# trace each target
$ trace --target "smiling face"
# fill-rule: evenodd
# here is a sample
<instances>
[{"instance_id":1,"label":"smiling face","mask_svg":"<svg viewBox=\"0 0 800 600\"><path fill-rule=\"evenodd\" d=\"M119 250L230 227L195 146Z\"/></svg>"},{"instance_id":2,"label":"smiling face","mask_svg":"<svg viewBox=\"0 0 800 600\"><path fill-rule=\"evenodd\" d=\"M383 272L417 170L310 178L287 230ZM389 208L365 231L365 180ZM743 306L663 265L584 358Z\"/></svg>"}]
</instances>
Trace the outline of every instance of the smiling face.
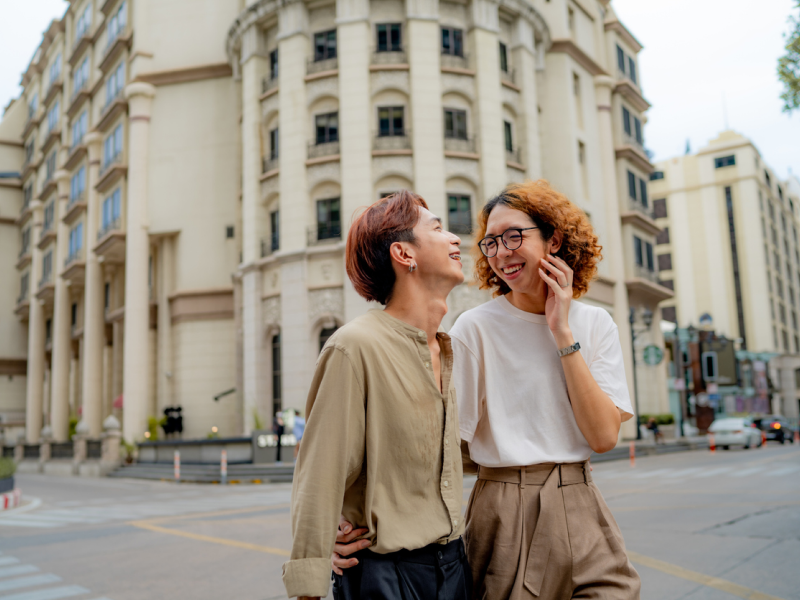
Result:
<instances>
[{"instance_id":1,"label":"smiling face","mask_svg":"<svg viewBox=\"0 0 800 600\"><path fill-rule=\"evenodd\" d=\"M438 280L451 286L455 286L464 280L459 246L461 242L460 238L444 229L440 219L426 208L419 207L420 218L413 231L415 237L413 255L420 275L434 281Z\"/></svg>"},{"instance_id":2,"label":"smiling face","mask_svg":"<svg viewBox=\"0 0 800 600\"><path fill-rule=\"evenodd\" d=\"M555 253L560 246L559 237L556 233L549 241L543 240L539 229L531 229L521 233L523 239L520 247L515 250L509 250L498 237L497 255L487 259L490 267L498 277L504 281L513 292L534 295L543 295L545 291L545 284L538 274L542 259L549 253ZM487 221L486 236L497 236L512 228L523 229L538 226L528 214L499 203L491 212Z\"/></svg>"}]
</instances>

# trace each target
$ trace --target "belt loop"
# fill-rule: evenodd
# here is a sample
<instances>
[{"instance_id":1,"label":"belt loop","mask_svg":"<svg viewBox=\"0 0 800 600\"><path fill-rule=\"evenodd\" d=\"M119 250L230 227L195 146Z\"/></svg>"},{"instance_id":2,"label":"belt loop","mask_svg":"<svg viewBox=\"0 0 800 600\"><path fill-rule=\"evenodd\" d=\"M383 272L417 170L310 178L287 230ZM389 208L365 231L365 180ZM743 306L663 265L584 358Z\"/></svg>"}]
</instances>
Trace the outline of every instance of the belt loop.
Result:
<instances>
[{"instance_id":1,"label":"belt loop","mask_svg":"<svg viewBox=\"0 0 800 600\"><path fill-rule=\"evenodd\" d=\"M588 475L590 468L590 464L588 460L584 462L583 466L584 484L588 486L589 481L588 480L589 475Z\"/></svg>"},{"instance_id":2,"label":"belt loop","mask_svg":"<svg viewBox=\"0 0 800 600\"><path fill-rule=\"evenodd\" d=\"M524 490L526 483L526 468L527 467L523 466L520 469L520 488Z\"/></svg>"},{"instance_id":3,"label":"belt loop","mask_svg":"<svg viewBox=\"0 0 800 600\"><path fill-rule=\"evenodd\" d=\"M558 487L563 487L562 474L562 464L559 463L557 466L558 470L558 478L559 482Z\"/></svg>"}]
</instances>

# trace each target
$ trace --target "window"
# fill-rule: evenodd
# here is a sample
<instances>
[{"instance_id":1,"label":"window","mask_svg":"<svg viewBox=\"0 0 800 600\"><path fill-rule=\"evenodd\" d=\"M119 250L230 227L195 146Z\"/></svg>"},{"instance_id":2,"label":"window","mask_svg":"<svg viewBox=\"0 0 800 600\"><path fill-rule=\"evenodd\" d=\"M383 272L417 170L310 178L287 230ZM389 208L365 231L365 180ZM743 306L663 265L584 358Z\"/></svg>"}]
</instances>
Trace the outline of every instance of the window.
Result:
<instances>
[{"instance_id":1,"label":"window","mask_svg":"<svg viewBox=\"0 0 800 600\"><path fill-rule=\"evenodd\" d=\"M671 270L672 268L671 254L667 253L668 254L664 254L658 255L658 271L664 271Z\"/></svg>"},{"instance_id":2,"label":"window","mask_svg":"<svg viewBox=\"0 0 800 600\"><path fill-rule=\"evenodd\" d=\"M670 228L666 227L660 231L656 238L656 243L660 245L663 244L669 244L670 242L669 229Z\"/></svg>"},{"instance_id":3,"label":"window","mask_svg":"<svg viewBox=\"0 0 800 600\"><path fill-rule=\"evenodd\" d=\"M281 410L282 406L281 398L282 394L281 367L281 339L280 332L272 337L272 387L273 409L273 415Z\"/></svg>"},{"instance_id":4,"label":"window","mask_svg":"<svg viewBox=\"0 0 800 600\"><path fill-rule=\"evenodd\" d=\"M228 225L230 226L226 226L226 239L233 239L235 236L235 227L232 225Z\"/></svg>"},{"instance_id":5,"label":"window","mask_svg":"<svg viewBox=\"0 0 800 600\"><path fill-rule=\"evenodd\" d=\"M75 32L75 41L86 35L91 25L92 9L91 2L86 7L81 15L76 19Z\"/></svg>"},{"instance_id":6,"label":"window","mask_svg":"<svg viewBox=\"0 0 800 600\"><path fill-rule=\"evenodd\" d=\"M83 222L79 222L70 230L68 250L68 257L73 257L78 255L82 248L83 240Z\"/></svg>"},{"instance_id":7,"label":"window","mask_svg":"<svg viewBox=\"0 0 800 600\"><path fill-rule=\"evenodd\" d=\"M583 129L583 110L581 96L581 81L579 75L573 71L573 94L575 103L575 107L578 121L578 126Z\"/></svg>"},{"instance_id":8,"label":"window","mask_svg":"<svg viewBox=\"0 0 800 600\"><path fill-rule=\"evenodd\" d=\"M654 171L654 172L650 174L650 181L663 180L664 178L664 172L662 171Z\"/></svg>"},{"instance_id":9,"label":"window","mask_svg":"<svg viewBox=\"0 0 800 600\"><path fill-rule=\"evenodd\" d=\"M73 122L72 131L72 147L76 146L81 143L82 140L87 131L88 123L88 111L83 111L79 117Z\"/></svg>"},{"instance_id":10,"label":"window","mask_svg":"<svg viewBox=\"0 0 800 600\"><path fill-rule=\"evenodd\" d=\"M29 272L26 272L21 276L20 285L21 288L20 299L23 300L27 297L29 288Z\"/></svg>"},{"instance_id":11,"label":"window","mask_svg":"<svg viewBox=\"0 0 800 600\"><path fill-rule=\"evenodd\" d=\"M46 161L46 180L50 180L52 177L56 169L56 151L53 151L48 157Z\"/></svg>"},{"instance_id":12,"label":"window","mask_svg":"<svg viewBox=\"0 0 800 600\"><path fill-rule=\"evenodd\" d=\"M771 231L771 235L773 244L777 246L778 244L778 237L776 228L773 226L770 227Z\"/></svg>"},{"instance_id":13,"label":"window","mask_svg":"<svg viewBox=\"0 0 800 600\"><path fill-rule=\"evenodd\" d=\"M640 200L642 205L646 208L648 207L647 182L643 179L639 179L640 195Z\"/></svg>"},{"instance_id":14,"label":"window","mask_svg":"<svg viewBox=\"0 0 800 600\"><path fill-rule=\"evenodd\" d=\"M767 187L769 187L771 190L771 179L769 174L765 169L764 171L765 180Z\"/></svg>"},{"instance_id":15,"label":"window","mask_svg":"<svg viewBox=\"0 0 800 600\"><path fill-rule=\"evenodd\" d=\"M269 55L270 65L270 79L274 80L279 77L279 70L278 49L272 50Z\"/></svg>"},{"instance_id":16,"label":"window","mask_svg":"<svg viewBox=\"0 0 800 600\"><path fill-rule=\"evenodd\" d=\"M507 73L509 69L508 68L508 64L507 47L505 43L501 42L500 41L499 45L500 67L502 71Z\"/></svg>"},{"instance_id":17,"label":"window","mask_svg":"<svg viewBox=\"0 0 800 600\"><path fill-rule=\"evenodd\" d=\"M340 198L332 198L317 201L317 240L341 238Z\"/></svg>"},{"instance_id":18,"label":"window","mask_svg":"<svg viewBox=\"0 0 800 600\"><path fill-rule=\"evenodd\" d=\"M334 112L315 116L316 130L316 144L321 144L338 141L338 112Z\"/></svg>"},{"instance_id":19,"label":"window","mask_svg":"<svg viewBox=\"0 0 800 600\"><path fill-rule=\"evenodd\" d=\"M32 199L33 189L33 184L29 184L24 190L24 201L25 205L29 204Z\"/></svg>"},{"instance_id":20,"label":"window","mask_svg":"<svg viewBox=\"0 0 800 600\"><path fill-rule=\"evenodd\" d=\"M628 185L629 197L633 200L637 200L636 178L633 172L627 170Z\"/></svg>"},{"instance_id":21,"label":"window","mask_svg":"<svg viewBox=\"0 0 800 600\"><path fill-rule=\"evenodd\" d=\"M659 284L664 287L673 291L674 291L674 280L659 280Z\"/></svg>"},{"instance_id":22,"label":"window","mask_svg":"<svg viewBox=\"0 0 800 600\"><path fill-rule=\"evenodd\" d=\"M507 152L513 152L514 146L513 147L512 127L511 123L507 121L504 121L504 131L505 147Z\"/></svg>"},{"instance_id":23,"label":"window","mask_svg":"<svg viewBox=\"0 0 800 600\"><path fill-rule=\"evenodd\" d=\"M654 261L653 256L653 245L649 242L645 242L645 250L646 268L650 271L654 271L655 269Z\"/></svg>"},{"instance_id":24,"label":"window","mask_svg":"<svg viewBox=\"0 0 800 600\"><path fill-rule=\"evenodd\" d=\"M634 243L634 250L635 262L637 266L644 267L644 255L643 240L637 236L633 235Z\"/></svg>"},{"instance_id":25,"label":"window","mask_svg":"<svg viewBox=\"0 0 800 600\"><path fill-rule=\"evenodd\" d=\"M458 234L469 234L472 230L472 224L470 196L457 194L448 194L448 228L450 232Z\"/></svg>"},{"instance_id":26,"label":"window","mask_svg":"<svg viewBox=\"0 0 800 600\"><path fill-rule=\"evenodd\" d=\"M643 144L642 124L639 118L634 117L634 126L635 138L638 144Z\"/></svg>"},{"instance_id":27,"label":"window","mask_svg":"<svg viewBox=\"0 0 800 600\"><path fill-rule=\"evenodd\" d=\"M270 213L270 245L271 251L276 252L279 248L279 244L280 240L279 233L279 211L277 210Z\"/></svg>"},{"instance_id":28,"label":"window","mask_svg":"<svg viewBox=\"0 0 800 600\"><path fill-rule=\"evenodd\" d=\"M653 201L653 218L665 218L668 216L667 209L666 199L657 199Z\"/></svg>"},{"instance_id":29,"label":"window","mask_svg":"<svg viewBox=\"0 0 800 600\"><path fill-rule=\"evenodd\" d=\"M52 132L58 124L59 116L60 115L59 108L59 103L57 99L48 112L47 117L48 133Z\"/></svg>"},{"instance_id":30,"label":"window","mask_svg":"<svg viewBox=\"0 0 800 600\"><path fill-rule=\"evenodd\" d=\"M445 137L448 138L467 139L467 132L466 111L454 109L444 109L445 125Z\"/></svg>"},{"instance_id":31,"label":"window","mask_svg":"<svg viewBox=\"0 0 800 600\"><path fill-rule=\"evenodd\" d=\"M101 230L104 232L113 227L117 227L121 212L121 191L118 187L114 192L103 201L102 208L102 223Z\"/></svg>"},{"instance_id":32,"label":"window","mask_svg":"<svg viewBox=\"0 0 800 600\"><path fill-rule=\"evenodd\" d=\"M36 111L38 107L38 94L34 93L29 104L28 109L28 117L31 118Z\"/></svg>"},{"instance_id":33,"label":"window","mask_svg":"<svg viewBox=\"0 0 800 600\"><path fill-rule=\"evenodd\" d=\"M767 205L768 203L768 210L770 218L774 221L775 217L774 207L771 201L768 200Z\"/></svg>"},{"instance_id":34,"label":"window","mask_svg":"<svg viewBox=\"0 0 800 600\"><path fill-rule=\"evenodd\" d=\"M627 108L623 106L622 108L623 114L623 127L625 132L628 136L632 136L631 120L631 116L630 112Z\"/></svg>"},{"instance_id":35,"label":"window","mask_svg":"<svg viewBox=\"0 0 800 600\"><path fill-rule=\"evenodd\" d=\"M624 73L626 65L626 56L622 48L618 45L616 46L617 54L617 64L620 71Z\"/></svg>"},{"instance_id":36,"label":"window","mask_svg":"<svg viewBox=\"0 0 800 600\"><path fill-rule=\"evenodd\" d=\"M677 323L677 318L676 307L672 306L673 307L662 307L661 311L663 320L675 323Z\"/></svg>"},{"instance_id":37,"label":"window","mask_svg":"<svg viewBox=\"0 0 800 600\"><path fill-rule=\"evenodd\" d=\"M636 66L635 62L633 58L629 56L628 61L629 70L628 75L630 79L634 84L638 85L637 80L637 73Z\"/></svg>"},{"instance_id":38,"label":"window","mask_svg":"<svg viewBox=\"0 0 800 600\"><path fill-rule=\"evenodd\" d=\"M43 257L42 281L47 283L50 279L52 274L52 259L53 253L51 249Z\"/></svg>"},{"instance_id":39,"label":"window","mask_svg":"<svg viewBox=\"0 0 800 600\"><path fill-rule=\"evenodd\" d=\"M270 146L270 160L276 160L279 156L279 128L276 127L269 132Z\"/></svg>"},{"instance_id":40,"label":"window","mask_svg":"<svg viewBox=\"0 0 800 600\"><path fill-rule=\"evenodd\" d=\"M395 52L402 51L401 34L401 23L389 23L387 24L380 24L376 25L377 41L376 47L378 52Z\"/></svg>"},{"instance_id":41,"label":"window","mask_svg":"<svg viewBox=\"0 0 800 600\"><path fill-rule=\"evenodd\" d=\"M777 185L778 194L780 199L783 200L783 191L781 186L779 185Z\"/></svg>"},{"instance_id":42,"label":"window","mask_svg":"<svg viewBox=\"0 0 800 600\"><path fill-rule=\"evenodd\" d=\"M314 34L314 58L315 62L330 59L337 57L337 47L336 30L331 30Z\"/></svg>"},{"instance_id":43,"label":"window","mask_svg":"<svg viewBox=\"0 0 800 600\"><path fill-rule=\"evenodd\" d=\"M121 94L125 84L124 77L125 79L124 70L124 61L122 61L110 75L106 81L105 88L106 86L106 106L118 96Z\"/></svg>"},{"instance_id":44,"label":"window","mask_svg":"<svg viewBox=\"0 0 800 600\"><path fill-rule=\"evenodd\" d=\"M391 136L405 136L404 123L404 107L379 107L378 112L379 130L378 135L382 137Z\"/></svg>"},{"instance_id":45,"label":"window","mask_svg":"<svg viewBox=\"0 0 800 600\"><path fill-rule=\"evenodd\" d=\"M442 39L442 54L458 56L463 57L463 31L459 29L447 27L441 27Z\"/></svg>"},{"instance_id":46,"label":"window","mask_svg":"<svg viewBox=\"0 0 800 600\"><path fill-rule=\"evenodd\" d=\"M779 311L780 319L781 323L786 324L786 313L784 305L781 302L779 305Z\"/></svg>"},{"instance_id":47,"label":"window","mask_svg":"<svg viewBox=\"0 0 800 600\"><path fill-rule=\"evenodd\" d=\"M25 162L28 163L32 161L35 145L35 139L31 139L25 148L25 155L26 153Z\"/></svg>"},{"instance_id":48,"label":"window","mask_svg":"<svg viewBox=\"0 0 800 600\"><path fill-rule=\"evenodd\" d=\"M27 254L29 250L30 242L31 228L29 227L22 231L22 250L20 254L21 255Z\"/></svg>"},{"instance_id":49,"label":"window","mask_svg":"<svg viewBox=\"0 0 800 600\"><path fill-rule=\"evenodd\" d=\"M122 150L122 124L120 123L108 137L104 140L103 159L103 165L104 167L117 160L121 156Z\"/></svg>"},{"instance_id":50,"label":"window","mask_svg":"<svg viewBox=\"0 0 800 600\"><path fill-rule=\"evenodd\" d=\"M339 327L335 325L332 327L324 328L320 331L319 340L319 347L320 353L324 346L330 338L336 331Z\"/></svg>"},{"instance_id":51,"label":"window","mask_svg":"<svg viewBox=\"0 0 800 600\"><path fill-rule=\"evenodd\" d=\"M574 10L570 7L568 7L568 28L573 36L575 32L575 15Z\"/></svg>"},{"instance_id":52,"label":"window","mask_svg":"<svg viewBox=\"0 0 800 600\"><path fill-rule=\"evenodd\" d=\"M117 10L113 13L109 19L107 27L108 32L107 37L107 44L109 45L125 30L127 15L126 6L126 2L123 0Z\"/></svg>"},{"instance_id":53,"label":"window","mask_svg":"<svg viewBox=\"0 0 800 600\"><path fill-rule=\"evenodd\" d=\"M46 205L44 209L43 220L43 230L46 231L52 229L54 220L55 212L55 202L51 201Z\"/></svg>"},{"instance_id":54,"label":"window","mask_svg":"<svg viewBox=\"0 0 800 600\"><path fill-rule=\"evenodd\" d=\"M777 280L776 278L777 293L780 298L783 298L783 283L782 281L779 277Z\"/></svg>"},{"instance_id":55,"label":"window","mask_svg":"<svg viewBox=\"0 0 800 600\"><path fill-rule=\"evenodd\" d=\"M56 55L56 56L49 68L49 85L53 85L60 76L61 75L62 57L60 53Z\"/></svg>"},{"instance_id":56,"label":"window","mask_svg":"<svg viewBox=\"0 0 800 600\"><path fill-rule=\"evenodd\" d=\"M735 155L729 155L731 156L719 157L714 159L714 164L716 169L725 167L730 166L735 166L736 162L735 161Z\"/></svg>"},{"instance_id":57,"label":"window","mask_svg":"<svg viewBox=\"0 0 800 600\"><path fill-rule=\"evenodd\" d=\"M104 309L107 310L110 308L110 283L105 281L104 286Z\"/></svg>"},{"instance_id":58,"label":"window","mask_svg":"<svg viewBox=\"0 0 800 600\"><path fill-rule=\"evenodd\" d=\"M47 344L51 343L52 339L52 318L47 318L45 324L45 340Z\"/></svg>"},{"instance_id":59,"label":"window","mask_svg":"<svg viewBox=\"0 0 800 600\"><path fill-rule=\"evenodd\" d=\"M71 306L71 327L74 329L77 325L78 310L78 306L77 303L72 303Z\"/></svg>"},{"instance_id":60,"label":"window","mask_svg":"<svg viewBox=\"0 0 800 600\"><path fill-rule=\"evenodd\" d=\"M84 195L86 184L86 169L84 165L71 177L70 190L70 201L76 201Z\"/></svg>"}]
</instances>

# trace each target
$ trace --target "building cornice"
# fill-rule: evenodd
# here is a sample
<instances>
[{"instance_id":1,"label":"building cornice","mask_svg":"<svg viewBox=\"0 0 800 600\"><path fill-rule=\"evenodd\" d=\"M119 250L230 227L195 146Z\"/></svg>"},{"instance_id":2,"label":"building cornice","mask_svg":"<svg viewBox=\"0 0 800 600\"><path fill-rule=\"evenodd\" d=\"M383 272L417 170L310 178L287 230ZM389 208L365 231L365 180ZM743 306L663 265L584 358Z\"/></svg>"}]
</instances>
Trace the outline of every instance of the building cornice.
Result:
<instances>
[{"instance_id":1,"label":"building cornice","mask_svg":"<svg viewBox=\"0 0 800 600\"><path fill-rule=\"evenodd\" d=\"M233 73L231 66L227 63L217 63L179 69L141 73L131 81L138 82L143 82L158 86L191 82L219 78L230 77Z\"/></svg>"},{"instance_id":2,"label":"building cornice","mask_svg":"<svg viewBox=\"0 0 800 600\"><path fill-rule=\"evenodd\" d=\"M619 20L613 20L604 24L605 31L614 31L620 36L625 43L629 45L632 50L637 53L643 49L643 46Z\"/></svg>"},{"instance_id":3,"label":"building cornice","mask_svg":"<svg viewBox=\"0 0 800 600\"><path fill-rule=\"evenodd\" d=\"M570 39L558 39L553 40L549 52L554 53L564 53L568 55L585 69L593 76L602 75L608 75L608 73L596 62L581 49Z\"/></svg>"}]
</instances>

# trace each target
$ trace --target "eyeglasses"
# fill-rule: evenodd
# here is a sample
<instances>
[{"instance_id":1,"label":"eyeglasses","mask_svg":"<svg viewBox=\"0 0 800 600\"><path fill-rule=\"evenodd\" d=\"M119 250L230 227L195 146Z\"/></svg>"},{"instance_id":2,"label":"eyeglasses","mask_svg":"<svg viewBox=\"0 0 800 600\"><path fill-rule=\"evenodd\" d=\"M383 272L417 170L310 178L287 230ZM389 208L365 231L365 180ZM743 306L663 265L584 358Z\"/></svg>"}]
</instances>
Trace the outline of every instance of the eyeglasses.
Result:
<instances>
[{"instance_id":1,"label":"eyeglasses","mask_svg":"<svg viewBox=\"0 0 800 600\"><path fill-rule=\"evenodd\" d=\"M489 258L496 256L499 246L497 239L500 238L504 246L509 250L515 250L521 247L523 240L522 232L529 230L538 229L538 227L530 227L528 228L511 228L499 235L486 237L481 240L478 245L483 255Z\"/></svg>"}]
</instances>

